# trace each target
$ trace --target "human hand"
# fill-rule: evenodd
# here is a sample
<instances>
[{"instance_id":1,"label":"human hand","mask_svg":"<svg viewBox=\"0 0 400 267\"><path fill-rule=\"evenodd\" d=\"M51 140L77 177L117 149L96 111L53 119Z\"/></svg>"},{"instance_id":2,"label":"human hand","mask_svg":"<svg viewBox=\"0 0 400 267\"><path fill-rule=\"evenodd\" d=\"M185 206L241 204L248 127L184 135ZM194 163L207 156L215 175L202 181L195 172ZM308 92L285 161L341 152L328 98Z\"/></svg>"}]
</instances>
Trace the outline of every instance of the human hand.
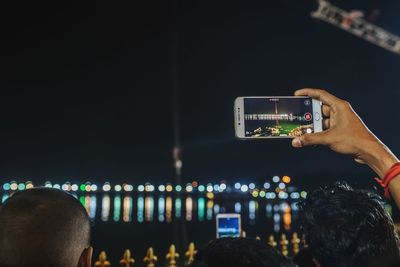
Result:
<instances>
[{"instance_id":1,"label":"human hand","mask_svg":"<svg viewBox=\"0 0 400 267\"><path fill-rule=\"evenodd\" d=\"M296 148L313 145L324 145L329 147L336 152L353 156L358 163L366 163L377 172L379 176L383 175L388 168L398 160L390 151L366 126L355 112L347 101L338 98L324 90L306 88L295 92L295 96L308 96L314 99L320 100L322 104L323 126L325 130L318 133L305 134L292 140L292 146Z\"/></svg>"}]
</instances>

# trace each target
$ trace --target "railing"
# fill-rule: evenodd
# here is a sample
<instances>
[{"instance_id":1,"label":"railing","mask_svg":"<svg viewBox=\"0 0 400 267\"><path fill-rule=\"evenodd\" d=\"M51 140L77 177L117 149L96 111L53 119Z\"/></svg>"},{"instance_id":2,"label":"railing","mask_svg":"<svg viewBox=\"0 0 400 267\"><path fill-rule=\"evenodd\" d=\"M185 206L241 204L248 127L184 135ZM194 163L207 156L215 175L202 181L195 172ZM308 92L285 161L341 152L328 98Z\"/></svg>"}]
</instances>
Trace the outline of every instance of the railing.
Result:
<instances>
[{"instance_id":1,"label":"railing","mask_svg":"<svg viewBox=\"0 0 400 267\"><path fill-rule=\"evenodd\" d=\"M194 243L193 242L189 244L182 260L183 265L179 265L181 257L174 244L170 245L167 253L163 261L158 257L152 247L149 247L146 254L142 260L143 264L136 264L136 260L132 256L132 252L128 249L125 250L119 263L120 266L129 267L134 265L139 266L153 267L160 266L174 267L183 266L189 266L193 261L197 251ZM281 235L277 242L274 235L270 235L267 239L265 243L275 248L280 250L283 255L288 256L294 256L300 251L300 247L304 247L305 245L296 232L292 234L291 240L287 239L286 233ZM94 264L95 267L108 267L112 265L110 261L108 261L106 252L102 250ZM255 239L261 240L260 236ZM119 264L113 264L114 267Z\"/></svg>"}]
</instances>

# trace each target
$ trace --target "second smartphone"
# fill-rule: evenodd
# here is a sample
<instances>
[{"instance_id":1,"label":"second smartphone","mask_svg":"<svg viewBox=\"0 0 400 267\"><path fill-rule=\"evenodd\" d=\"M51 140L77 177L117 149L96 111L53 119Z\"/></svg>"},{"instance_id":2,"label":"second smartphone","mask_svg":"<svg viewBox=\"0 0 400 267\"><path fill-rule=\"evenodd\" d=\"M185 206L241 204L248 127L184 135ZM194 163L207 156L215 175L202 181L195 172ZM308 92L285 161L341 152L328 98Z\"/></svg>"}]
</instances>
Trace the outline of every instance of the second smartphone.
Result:
<instances>
[{"instance_id":1,"label":"second smartphone","mask_svg":"<svg viewBox=\"0 0 400 267\"><path fill-rule=\"evenodd\" d=\"M241 139L278 138L291 138L299 136L306 133L322 132L322 123L321 102L308 97L286 96L267 96L265 97L240 97L236 98L234 106L235 126L236 137Z\"/></svg>"}]
</instances>

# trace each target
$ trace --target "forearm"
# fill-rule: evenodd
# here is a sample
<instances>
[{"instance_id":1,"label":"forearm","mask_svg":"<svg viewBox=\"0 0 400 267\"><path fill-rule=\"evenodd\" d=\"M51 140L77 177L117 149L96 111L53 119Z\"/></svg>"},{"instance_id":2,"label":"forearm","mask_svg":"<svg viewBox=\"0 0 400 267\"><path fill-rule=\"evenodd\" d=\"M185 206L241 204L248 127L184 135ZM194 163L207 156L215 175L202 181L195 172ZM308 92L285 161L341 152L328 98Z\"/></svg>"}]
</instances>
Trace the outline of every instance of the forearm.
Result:
<instances>
[{"instance_id":1,"label":"forearm","mask_svg":"<svg viewBox=\"0 0 400 267\"><path fill-rule=\"evenodd\" d=\"M366 146L365 151L368 151L364 157L365 162L370 168L374 170L377 175L382 179L388 171L395 163L399 162L399 159L380 141L374 144L370 144ZM391 197L395 201L396 205L400 208L400 174L390 182L388 187Z\"/></svg>"},{"instance_id":2,"label":"forearm","mask_svg":"<svg viewBox=\"0 0 400 267\"><path fill-rule=\"evenodd\" d=\"M381 142L379 140L373 141L363 144L363 148L361 149L361 153L360 158L382 179L388 171L395 163L399 162L399 159Z\"/></svg>"}]
</instances>

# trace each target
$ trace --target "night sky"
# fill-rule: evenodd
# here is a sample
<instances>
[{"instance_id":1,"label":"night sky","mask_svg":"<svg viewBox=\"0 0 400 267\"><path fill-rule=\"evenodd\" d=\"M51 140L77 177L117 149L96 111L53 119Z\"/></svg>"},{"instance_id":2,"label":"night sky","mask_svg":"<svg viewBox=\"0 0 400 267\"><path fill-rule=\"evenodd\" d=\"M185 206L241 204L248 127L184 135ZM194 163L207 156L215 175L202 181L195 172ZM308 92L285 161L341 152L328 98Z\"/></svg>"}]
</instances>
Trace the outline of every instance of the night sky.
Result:
<instances>
[{"instance_id":1,"label":"night sky","mask_svg":"<svg viewBox=\"0 0 400 267\"><path fill-rule=\"evenodd\" d=\"M314 147L301 150L293 150L288 141L239 141L234 138L233 115L233 102L236 96L257 95L292 95L295 89L306 87L324 88L349 101L371 129L396 153L400 153L399 131L400 57L325 23L312 19L309 14L317 7L314 1L301 0L265 1L180 1L177 12L177 25L173 23L173 1L136 1L128 7L114 2L75 5L63 4L41 5L36 2L26 5L3 6L1 10L1 41L0 60L1 72L0 123L0 179L34 180L38 181L93 180L129 181L133 183L148 181L172 181L174 174L172 156L174 141L173 97L173 65L178 69L177 82L180 134L183 151L183 180L217 181L224 179L231 181L260 181L275 174L279 175L290 174L300 183L304 181L314 186L332 180L345 178L357 183L372 180L373 174L366 167L357 165L350 157L336 155L325 148ZM400 35L399 1L354 1L336 0L332 3L346 9L362 9L368 14L376 8L381 12L375 23ZM178 36L177 58L173 52L173 34Z\"/></svg>"}]
</instances>

